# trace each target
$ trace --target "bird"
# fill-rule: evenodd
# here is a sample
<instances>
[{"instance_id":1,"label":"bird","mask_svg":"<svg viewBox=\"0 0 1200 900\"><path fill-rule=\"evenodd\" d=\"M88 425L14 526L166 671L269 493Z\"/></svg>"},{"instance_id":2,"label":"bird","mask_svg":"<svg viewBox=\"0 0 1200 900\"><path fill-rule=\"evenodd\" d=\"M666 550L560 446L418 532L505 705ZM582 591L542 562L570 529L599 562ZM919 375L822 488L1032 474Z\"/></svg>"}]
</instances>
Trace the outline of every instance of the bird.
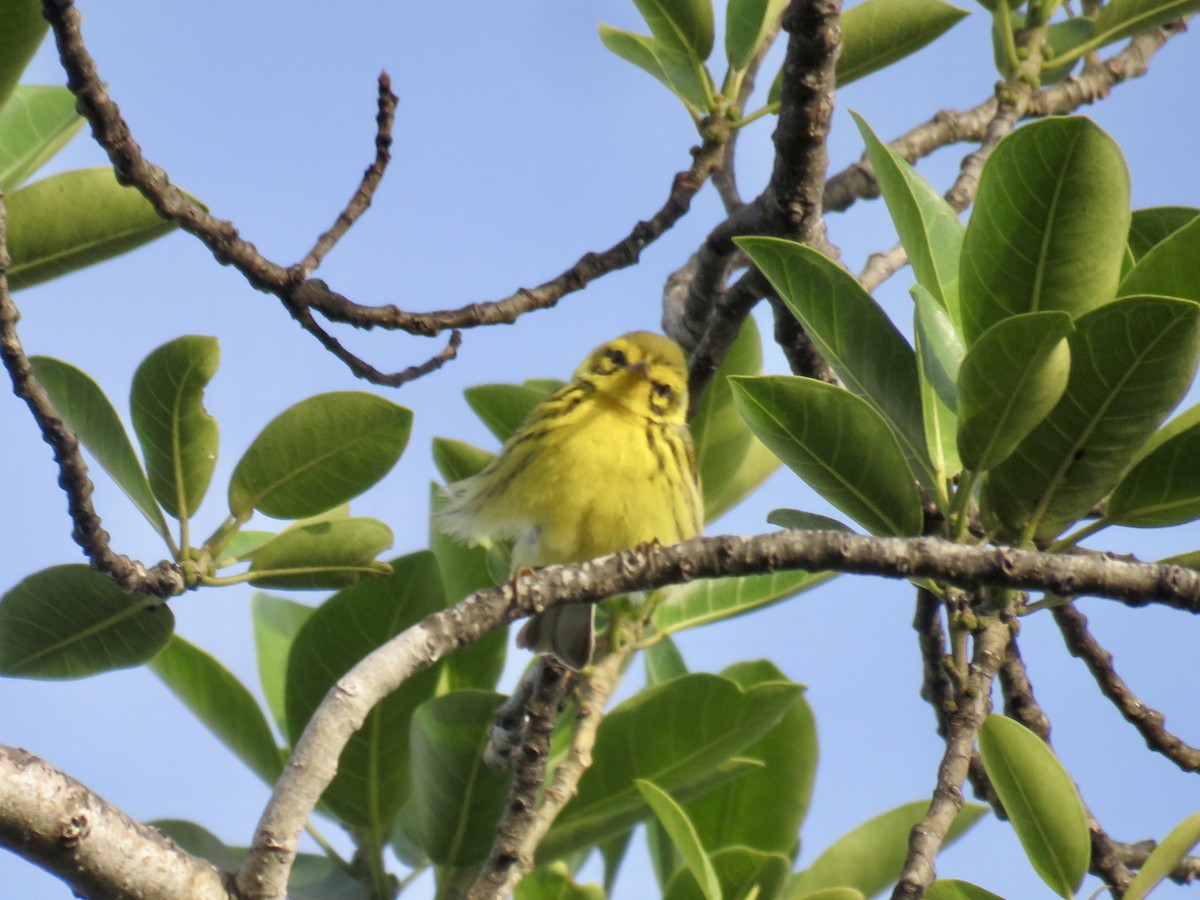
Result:
<instances>
[{"instance_id":1,"label":"bird","mask_svg":"<svg viewBox=\"0 0 1200 900\"><path fill-rule=\"evenodd\" d=\"M540 402L487 466L478 473L448 486L450 498L437 517L440 530L468 544L504 538L513 541L513 570L576 562L648 544L668 545L694 537L703 529L703 505L692 440L685 421L689 404L686 361L680 346L661 334L639 330L618 337L594 348L577 368L571 381ZM576 672L589 665L595 648L593 603L558 605L528 619L517 638L518 646L553 656Z\"/></svg>"}]
</instances>

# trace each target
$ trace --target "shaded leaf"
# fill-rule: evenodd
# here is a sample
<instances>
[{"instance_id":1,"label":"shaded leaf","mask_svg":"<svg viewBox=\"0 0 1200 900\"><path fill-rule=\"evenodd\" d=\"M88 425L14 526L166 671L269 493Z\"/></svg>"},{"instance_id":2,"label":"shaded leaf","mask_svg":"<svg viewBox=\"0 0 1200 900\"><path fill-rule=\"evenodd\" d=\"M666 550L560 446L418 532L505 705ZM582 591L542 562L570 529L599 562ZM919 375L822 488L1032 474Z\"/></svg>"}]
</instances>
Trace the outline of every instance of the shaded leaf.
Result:
<instances>
[{"instance_id":1,"label":"shaded leaf","mask_svg":"<svg viewBox=\"0 0 1200 900\"><path fill-rule=\"evenodd\" d=\"M315 607L256 591L252 598L251 605L257 663L261 687L269 709L281 733L288 734L286 717L285 690L288 660L294 638L302 626L315 611Z\"/></svg>"},{"instance_id":2,"label":"shaded leaf","mask_svg":"<svg viewBox=\"0 0 1200 900\"><path fill-rule=\"evenodd\" d=\"M18 85L6 104L0 98L0 190L7 192L13 190L59 151L82 126L84 120L75 112L75 97L66 87L45 85ZM0 14L0 19L8 27L11 23Z\"/></svg>"},{"instance_id":3,"label":"shaded leaf","mask_svg":"<svg viewBox=\"0 0 1200 900\"><path fill-rule=\"evenodd\" d=\"M147 662L168 643L174 627L174 615L168 606L157 598L123 592L107 577L83 564L54 566L27 576L0 598L0 675L44 679L76 678L116 669L132 667Z\"/></svg>"},{"instance_id":4,"label":"shaded leaf","mask_svg":"<svg viewBox=\"0 0 1200 900\"><path fill-rule=\"evenodd\" d=\"M710 860L718 882L725 896L742 900L753 898L764 900L780 896L788 876L790 861L786 855L770 854L748 847L729 847L711 853ZM692 873L682 868L671 880L664 894L664 900L693 900L704 897Z\"/></svg>"},{"instance_id":5,"label":"shaded leaf","mask_svg":"<svg viewBox=\"0 0 1200 900\"><path fill-rule=\"evenodd\" d=\"M634 784L668 834L674 846L679 852L685 864L695 880L700 885L702 896L707 900L722 900L723 894L717 875L692 824L684 811L669 794L651 782L643 779L636 779Z\"/></svg>"},{"instance_id":6,"label":"shaded leaf","mask_svg":"<svg viewBox=\"0 0 1200 900\"><path fill-rule=\"evenodd\" d=\"M763 445L757 438L753 438L741 462L726 483L723 489L718 492L705 492L706 522L711 524L727 511L762 485L780 466L780 459Z\"/></svg>"},{"instance_id":7,"label":"shaded leaf","mask_svg":"<svg viewBox=\"0 0 1200 900\"><path fill-rule=\"evenodd\" d=\"M1000 896L965 881L937 879L927 890L925 894L926 900L1004 900Z\"/></svg>"},{"instance_id":8,"label":"shaded leaf","mask_svg":"<svg viewBox=\"0 0 1200 900\"><path fill-rule=\"evenodd\" d=\"M63 172L29 184L7 196L8 216L8 243L13 263L8 273L10 289L20 290L119 255L169 233L175 226L160 217L147 200L136 189L119 185L111 167L100 167Z\"/></svg>"},{"instance_id":9,"label":"shaded leaf","mask_svg":"<svg viewBox=\"0 0 1200 900\"><path fill-rule=\"evenodd\" d=\"M808 868L795 874L789 884L788 898L804 897L815 891L828 888L852 887L869 897L884 890L899 878L907 855L909 832L925 815L930 804L927 799L902 805L871 819L844 835L827 848ZM985 807L975 804L965 804L950 827L944 845L951 843L967 830L987 811Z\"/></svg>"},{"instance_id":10,"label":"shaded leaf","mask_svg":"<svg viewBox=\"0 0 1200 900\"><path fill-rule=\"evenodd\" d=\"M1043 740L1015 720L996 714L989 714L979 732L979 749L984 765L1027 856L1044 883L1062 897L1070 898L1078 888L1087 870L1091 852L1090 838L1083 807L1070 775Z\"/></svg>"},{"instance_id":11,"label":"shaded leaf","mask_svg":"<svg viewBox=\"0 0 1200 900\"><path fill-rule=\"evenodd\" d=\"M1119 292L1121 296L1145 295L1159 295L1200 301L1200 218L1194 218L1191 222L1180 227L1164 238L1142 256L1121 282Z\"/></svg>"},{"instance_id":12,"label":"shaded leaf","mask_svg":"<svg viewBox=\"0 0 1200 900\"><path fill-rule=\"evenodd\" d=\"M505 442L513 435L536 406L553 392L544 383L528 384L486 384L467 388L464 393L467 404L499 441Z\"/></svg>"},{"instance_id":13,"label":"shaded leaf","mask_svg":"<svg viewBox=\"0 0 1200 900\"><path fill-rule=\"evenodd\" d=\"M1200 515L1200 467L1195 466L1200 450L1200 424L1196 424L1162 443L1151 452L1145 455L1128 471L1114 490L1105 509L1105 519L1116 524L1138 527L1163 527L1191 521Z\"/></svg>"},{"instance_id":14,"label":"shaded leaf","mask_svg":"<svg viewBox=\"0 0 1200 900\"><path fill-rule=\"evenodd\" d=\"M220 550L218 562L218 567L231 564L246 559L256 551L278 535L274 532L245 529L240 529L232 535Z\"/></svg>"},{"instance_id":15,"label":"shaded leaf","mask_svg":"<svg viewBox=\"0 0 1200 900\"><path fill-rule=\"evenodd\" d=\"M1066 78L1079 63L1080 59L1077 51L1091 40L1095 31L1094 20L1081 16L1049 24L1045 29L1044 55L1045 59L1039 81L1044 85L1054 84ZM1067 62L1055 63L1065 57ZM1023 27L1023 18L1019 27Z\"/></svg>"},{"instance_id":16,"label":"shaded leaf","mask_svg":"<svg viewBox=\"0 0 1200 900\"><path fill-rule=\"evenodd\" d=\"M983 168L974 210L965 233L960 272L960 292L963 330L969 346L994 323L1013 314L1060 309L1075 317L1114 299L1129 226L1129 178L1119 146L1091 121L1080 117L1055 117L1034 122L1003 138Z\"/></svg>"},{"instance_id":17,"label":"shaded leaf","mask_svg":"<svg viewBox=\"0 0 1200 900\"><path fill-rule=\"evenodd\" d=\"M438 865L462 869L483 862L491 848L511 778L509 773L487 767L483 757L497 709L505 699L503 695L480 691L460 691L427 701L414 714L410 737L412 791L401 813L403 830Z\"/></svg>"},{"instance_id":18,"label":"shaded leaf","mask_svg":"<svg viewBox=\"0 0 1200 900\"><path fill-rule=\"evenodd\" d=\"M142 362L134 374L130 400L132 423L142 450L151 489L165 511L177 519L189 518L197 511L210 483L215 466L219 441L219 430L215 419L205 411L203 393L219 364L219 347L216 337L184 336L171 341L152 351Z\"/></svg>"},{"instance_id":19,"label":"shaded leaf","mask_svg":"<svg viewBox=\"0 0 1200 900\"><path fill-rule=\"evenodd\" d=\"M1124 896L1127 900L1141 900L1163 881L1200 841L1200 812L1188 817L1178 824L1157 846L1139 869L1133 880L1126 889Z\"/></svg>"},{"instance_id":20,"label":"shaded leaf","mask_svg":"<svg viewBox=\"0 0 1200 900\"><path fill-rule=\"evenodd\" d=\"M863 893L853 888L845 887L835 887L809 891L801 889L797 892L790 888L786 896L788 900L867 900Z\"/></svg>"},{"instance_id":21,"label":"shaded leaf","mask_svg":"<svg viewBox=\"0 0 1200 900\"><path fill-rule=\"evenodd\" d=\"M717 622L769 606L811 589L831 579L835 573L825 572L812 573L796 570L791 570L765 574L715 579L704 579L672 587L664 600L654 611L653 621L657 630L664 633L672 633Z\"/></svg>"},{"instance_id":22,"label":"shaded leaf","mask_svg":"<svg viewBox=\"0 0 1200 900\"><path fill-rule=\"evenodd\" d=\"M41 14L41 6L33 0L0 0L0 21L4 22L4 29L0 36L0 108L4 107L12 94L22 73L32 59L46 32L48 24Z\"/></svg>"},{"instance_id":23,"label":"shaded leaf","mask_svg":"<svg viewBox=\"0 0 1200 900\"><path fill-rule=\"evenodd\" d=\"M1132 211L1128 242L1134 261L1139 260L1150 250L1178 230L1200 216L1200 209L1185 207L1155 207Z\"/></svg>"},{"instance_id":24,"label":"shaded leaf","mask_svg":"<svg viewBox=\"0 0 1200 900\"><path fill-rule=\"evenodd\" d=\"M892 427L915 476L930 486L936 478L929 461L925 445L915 353L884 312L855 278L812 248L776 238L748 237L735 239L773 285L848 390L870 403Z\"/></svg>"},{"instance_id":25,"label":"shaded leaf","mask_svg":"<svg viewBox=\"0 0 1200 900\"><path fill-rule=\"evenodd\" d=\"M567 867L562 865L540 866L535 869L518 883L513 894L514 900L604 900L606 892L598 885L594 884L580 885L573 881Z\"/></svg>"},{"instance_id":26,"label":"shaded leaf","mask_svg":"<svg viewBox=\"0 0 1200 900\"><path fill-rule=\"evenodd\" d=\"M282 589L325 589L346 587L356 583L365 576L388 574L387 565L376 561L376 556L393 545L393 533L386 524L373 518L356 517L331 521L317 522L289 527L251 554L250 573L257 573L249 582L256 587Z\"/></svg>"},{"instance_id":27,"label":"shaded leaf","mask_svg":"<svg viewBox=\"0 0 1200 900\"><path fill-rule=\"evenodd\" d=\"M447 484L467 478L483 470L496 454L462 441L440 437L434 437L432 443L433 461L441 476Z\"/></svg>"},{"instance_id":28,"label":"shaded leaf","mask_svg":"<svg viewBox=\"0 0 1200 900\"><path fill-rule=\"evenodd\" d=\"M412 412L376 395L360 392L332 392L311 397L294 405L272 420L251 444L234 469L229 488L230 511L237 519L245 519L256 509L273 518L292 519L316 515L353 498L377 483L396 464L408 441L412 420Z\"/></svg>"},{"instance_id":29,"label":"shaded leaf","mask_svg":"<svg viewBox=\"0 0 1200 900\"><path fill-rule=\"evenodd\" d=\"M93 457L132 501L164 540L170 540L167 525L127 434L113 406L102 390L86 373L66 363L49 357L36 356L30 358L34 373L46 391L59 415Z\"/></svg>"},{"instance_id":30,"label":"shaded leaf","mask_svg":"<svg viewBox=\"0 0 1200 900\"><path fill-rule=\"evenodd\" d=\"M762 441L828 501L874 534L919 535L923 525L920 496L893 432L873 407L841 388L812 380L787 375L735 379L735 397L748 423Z\"/></svg>"},{"instance_id":31,"label":"shaded leaf","mask_svg":"<svg viewBox=\"0 0 1200 900\"><path fill-rule=\"evenodd\" d=\"M699 62L706 60L712 52L714 40L714 20L711 0L633 0L655 38L664 45Z\"/></svg>"},{"instance_id":32,"label":"shaded leaf","mask_svg":"<svg viewBox=\"0 0 1200 900\"><path fill-rule=\"evenodd\" d=\"M944 505L948 502L947 481L963 468L957 445L957 375L964 353L960 338L949 316L927 290L915 284L911 290L915 301L914 314L915 349L918 366L922 413L927 451L938 478L935 488L937 501Z\"/></svg>"},{"instance_id":33,"label":"shaded leaf","mask_svg":"<svg viewBox=\"0 0 1200 900\"><path fill-rule=\"evenodd\" d=\"M687 674L688 669L676 643L669 636L665 635L643 650L643 656L646 673L646 683L650 686L658 685Z\"/></svg>"},{"instance_id":34,"label":"shaded leaf","mask_svg":"<svg viewBox=\"0 0 1200 900\"><path fill-rule=\"evenodd\" d=\"M444 607L439 575L433 555L423 551L393 560L392 576L366 581L333 595L308 618L294 638L288 664L285 698L289 739L294 743L330 687L363 657L428 614ZM340 756L337 775L323 796L323 801L341 820L383 836L390 834L392 820L409 795L409 734L413 713L419 705L432 697L439 675L437 666L417 673L375 707Z\"/></svg>"},{"instance_id":35,"label":"shaded leaf","mask_svg":"<svg viewBox=\"0 0 1200 900\"><path fill-rule=\"evenodd\" d=\"M866 0L845 10L841 18L843 37L841 54L837 62L836 81L839 88L908 56L930 43L967 15L967 11L939 0Z\"/></svg>"},{"instance_id":36,"label":"shaded leaf","mask_svg":"<svg viewBox=\"0 0 1200 900\"><path fill-rule=\"evenodd\" d=\"M725 45L727 58L733 70L745 69L763 42L768 31L778 22L787 4L785 0L728 0L726 11Z\"/></svg>"},{"instance_id":37,"label":"shaded leaf","mask_svg":"<svg viewBox=\"0 0 1200 900\"><path fill-rule=\"evenodd\" d=\"M836 519L818 514L794 509L781 508L773 510L768 514L767 523L788 529L801 530L837 531L852 532L851 528L844 523Z\"/></svg>"},{"instance_id":38,"label":"shaded leaf","mask_svg":"<svg viewBox=\"0 0 1200 900\"><path fill-rule=\"evenodd\" d=\"M283 760L262 709L244 685L214 657L177 635L173 635L169 643L150 663L149 667L213 734L268 785L273 785L282 771Z\"/></svg>"},{"instance_id":39,"label":"shaded leaf","mask_svg":"<svg viewBox=\"0 0 1200 900\"><path fill-rule=\"evenodd\" d=\"M1095 37L1091 45L1099 47L1122 40L1148 28L1167 23L1200 9L1199 0L1113 0L1100 8L1095 24Z\"/></svg>"}]
</instances>

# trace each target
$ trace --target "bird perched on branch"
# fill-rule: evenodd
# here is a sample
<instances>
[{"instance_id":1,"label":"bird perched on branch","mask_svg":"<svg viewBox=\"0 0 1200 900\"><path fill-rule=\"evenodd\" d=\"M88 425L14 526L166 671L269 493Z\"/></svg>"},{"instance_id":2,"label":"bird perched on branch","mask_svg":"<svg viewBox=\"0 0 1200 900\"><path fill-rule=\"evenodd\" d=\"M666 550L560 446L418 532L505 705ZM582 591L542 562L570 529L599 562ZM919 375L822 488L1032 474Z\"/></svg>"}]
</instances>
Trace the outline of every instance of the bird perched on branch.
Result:
<instances>
[{"instance_id":1,"label":"bird perched on branch","mask_svg":"<svg viewBox=\"0 0 1200 900\"><path fill-rule=\"evenodd\" d=\"M539 403L486 469L450 486L451 499L438 516L442 530L470 543L489 538L513 540L513 569L580 561L652 542L666 545L697 536L703 527L703 508L692 443L686 424L688 400L686 363L681 349L668 338L649 332L631 332L595 348L577 369L572 381ZM589 664L594 648L594 604L566 604L530 618L518 636L518 645L540 653L550 653L576 671Z\"/></svg>"}]
</instances>

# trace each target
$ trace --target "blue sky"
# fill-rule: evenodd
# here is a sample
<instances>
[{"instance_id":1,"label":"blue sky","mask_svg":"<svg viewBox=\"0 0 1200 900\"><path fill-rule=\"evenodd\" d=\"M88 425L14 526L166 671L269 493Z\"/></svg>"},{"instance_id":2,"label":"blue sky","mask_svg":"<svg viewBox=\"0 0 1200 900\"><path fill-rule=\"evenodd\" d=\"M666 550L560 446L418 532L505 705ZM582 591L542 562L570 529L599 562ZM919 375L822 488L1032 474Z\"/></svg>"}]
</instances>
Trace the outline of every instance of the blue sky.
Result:
<instances>
[{"instance_id":1,"label":"blue sky","mask_svg":"<svg viewBox=\"0 0 1200 900\"><path fill-rule=\"evenodd\" d=\"M358 301L424 311L501 297L559 273L585 251L605 248L658 208L697 138L686 114L659 84L606 52L595 35L597 22L641 30L634 6L624 0L490 4L354 3L340 9L304 2L129 3L83 3L84 31L100 70L147 155L279 263L296 261L340 210L372 153L376 75L386 68L399 95L393 163L370 211L319 270L335 289ZM130 375L149 350L180 334L212 334L221 340L222 364L207 393L207 408L221 423L222 447L211 497L199 515L202 532L222 518L222 489L237 458L266 420L301 398L328 390L367 389L294 325L277 303L216 264L196 240L176 233L128 257L17 295L27 350L68 360L94 375L124 415ZM931 712L917 697L921 673L911 626L911 589L877 580L845 578L757 615L687 634L679 642L692 669L714 671L739 658L766 656L808 687L822 743L816 793L803 838L802 861L869 816L929 794L940 750ZM0 681L0 741L40 754L138 818L194 819L231 843L246 843L268 792L145 671L134 670L77 682ZM642 262L513 325L466 333L460 358L437 374L388 395L416 412L413 439L398 467L354 508L389 522L401 553L425 545L431 436L443 435L495 446L460 398L463 387L489 381L566 376L592 345L626 330L657 327L660 285L721 217L714 192L706 188L683 223L644 253ZM1198 806L1194 782L1151 753L1097 693L1044 614L1023 622L1022 646L1038 695L1055 724L1054 742L1099 818L1122 840L1159 836ZM1200 146L1200 99L1194 38L1184 34L1153 59L1150 76L1119 87L1108 101L1086 110L1123 145L1131 172L1135 206L1200 205L1194 158ZM974 14L920 55L839 93L830 150L833 171L856 160L863 148L846 110L857 110L887 139L945 108L966 108L987 97L995 81L986 13ZM79 560L50 457L21 404L0 396L0 459L8 527L0 552L4 587L41 567ZM1126 678L1184 739L1200 737L1193 658L1195 623L1163 610L1132 611L1098 599L1081 604ZM257 691L246 588L203 592L173 601L181 634L213 653ZM1006 897L1045 896L1007 827L989 819L939 861L941 875L968 878ZM765 513L778 505L830 512L795 476L786 473L708 532L748 534L766 530ZM851 268L896 240L879 203L861 203L828 223ZM99 475L96 502L118 550L153 561L162 555L153 534L121 494ZM433 354L442 344L395 334L346 334L346 341L382 369L401 368ZM745 194L756 193L770 168L772 118L748 128L738 147L739 179ZM65 887L12 855L0 854L0 882L7 897L68 897ZM1094 543L1151 559L1200 546L1195 532L1116 534ZM104 164L101 152L83 134L53 162L53 169ZM920 167L935 184L948 187L963 151L950 147ZM909 273L900 272L879 296L904 321ZM62 83L53 55L44 47L25 80ZM637 897L644 868L622 881L619 896ZM768 353L768 368L784 371L778 354Z\"/></svg>"}]
</instances>

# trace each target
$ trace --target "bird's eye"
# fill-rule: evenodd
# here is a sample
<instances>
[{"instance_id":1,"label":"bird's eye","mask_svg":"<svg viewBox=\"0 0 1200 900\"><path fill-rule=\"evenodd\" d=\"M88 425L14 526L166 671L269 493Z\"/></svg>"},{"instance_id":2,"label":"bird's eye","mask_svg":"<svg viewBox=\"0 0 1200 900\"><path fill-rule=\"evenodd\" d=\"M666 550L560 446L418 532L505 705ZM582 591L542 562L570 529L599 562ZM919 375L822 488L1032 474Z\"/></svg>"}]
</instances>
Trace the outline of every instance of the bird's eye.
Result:
<instances>
[{"instance_id":1,"label":"bird's eye","mask_svg":"<svg viewBox=\"0 0 1200 900\"><path fill-rule=\"evenodd\" d=\"M656 396L669 401L673 395L673 391L671 387L663 382L652 382L651 389Z\"/></svg>"},{"instance_id":2,"label":"bird's eye","mask_svg":"<svg viewBox=\"0 0 1200 900\"><path fill-rule=\"evenodd\" d=\"M623 351L616 349L608 349L605 354L606 358L616 367L625 367L627 364L627 357Z\"/></svg>"}]
</instances>

